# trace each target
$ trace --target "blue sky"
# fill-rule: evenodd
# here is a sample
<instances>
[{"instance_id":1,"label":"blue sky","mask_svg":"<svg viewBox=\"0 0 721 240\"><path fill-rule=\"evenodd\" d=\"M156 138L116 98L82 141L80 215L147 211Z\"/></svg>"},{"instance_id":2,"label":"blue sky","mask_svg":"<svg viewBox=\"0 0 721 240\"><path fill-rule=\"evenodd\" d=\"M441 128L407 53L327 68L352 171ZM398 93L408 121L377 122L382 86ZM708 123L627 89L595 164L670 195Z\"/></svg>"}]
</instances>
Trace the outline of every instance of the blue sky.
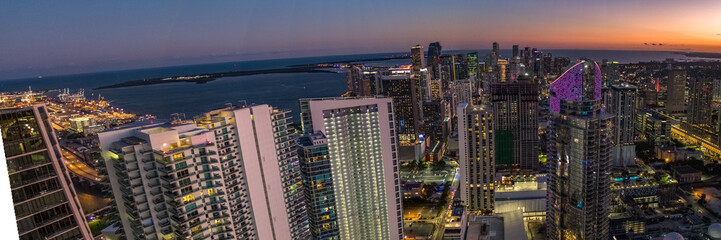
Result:
<instances>
[{"instance_id":1,"label":"blue sky","mask_svg":"<svg viewBox=\"0 0 721 240\"><path fill-rule=\"evenodd\" d=\"M657 47L643 46L644 42L665 43L667 47L659 50L721 51L721 1L706 0L692 1L570 1L560 0L538 1L229 1L4 1L0 2L0 72L1 78L60 74L239 60L407 51L412 45L440 41L445 49L488 49L492 41L499 41L504 49L517 44L549 49L608 49L657 50Z\"/></svg>"}]
</instances>

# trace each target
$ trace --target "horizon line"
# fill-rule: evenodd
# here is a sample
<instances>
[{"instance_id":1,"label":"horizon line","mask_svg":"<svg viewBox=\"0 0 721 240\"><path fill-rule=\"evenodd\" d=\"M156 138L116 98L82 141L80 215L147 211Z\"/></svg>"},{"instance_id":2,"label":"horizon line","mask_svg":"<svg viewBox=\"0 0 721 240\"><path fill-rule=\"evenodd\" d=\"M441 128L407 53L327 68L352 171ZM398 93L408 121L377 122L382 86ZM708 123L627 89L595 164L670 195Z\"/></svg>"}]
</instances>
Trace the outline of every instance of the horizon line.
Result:
<instances>
[{"instance_id":1,"label":"horizon line","mask_svg":"<svg viewBox=\"0 0 721 240\"><path fill-rule=\"evenodd\" d=\"M273 58L275 57L232 61L214 61L183 64L155 67L147 67L127 68L107 70L91 71L63 74L47 75L49 76L41 75L16 78L10 78L6 79L0 78L0 81L7 81L22 80L35 79L47 77L51 78L81 75L128 71L143 70L166 68L171 68L193 66L229 63L236 63L260 61L267 61L308 58L331 57L351 56L356 55L387 54L393 54L406 53L410 54L410 51L406 52L386 52L364 53L339 54L333 55L315 55L280 58ZM637 52L663 52L679 54L688 53L696 53L721 54L721 53L711 52L678 51L668 50L659 50L607 49L577 49L569 48L547 49L536 49L542 52L561 51L614 51ZM479 51L484 50L493 51L489 48L487 49L461 49L441 50L446 52ZM519 51L528 46L519 45ZM427 47L424 46L424 58L427 52ZM500 50L512 50L512 48L500 48ZM311 65L315 63L307 63Z\"/></svg>"}]
</instances>

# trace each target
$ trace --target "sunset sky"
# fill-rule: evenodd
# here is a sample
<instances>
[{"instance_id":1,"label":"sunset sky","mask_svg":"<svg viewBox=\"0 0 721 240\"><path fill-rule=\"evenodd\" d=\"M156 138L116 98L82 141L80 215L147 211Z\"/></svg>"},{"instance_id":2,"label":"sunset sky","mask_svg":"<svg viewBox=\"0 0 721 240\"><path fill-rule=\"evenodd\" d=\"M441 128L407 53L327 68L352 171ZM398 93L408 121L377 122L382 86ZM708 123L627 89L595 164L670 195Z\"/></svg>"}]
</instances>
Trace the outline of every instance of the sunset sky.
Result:
<instances>
[{"instance_id":1,"label":"sunset sky","mask_svg":"<svg viewBox=\"0 0 721 240\"><path fill-rule=\"evenodd\" d=\"M62 69L80 72L239 60L409 51L411 45L440 41L444 49L488 49L493 41L498 41L505 50L515 44L546 49L599 49L721 52L721 0L682 1L652 0L567 1L563 0L527 1L248 1L72 1L0 1L0 74L53 73Z\"/></svg>"}]
</instances>

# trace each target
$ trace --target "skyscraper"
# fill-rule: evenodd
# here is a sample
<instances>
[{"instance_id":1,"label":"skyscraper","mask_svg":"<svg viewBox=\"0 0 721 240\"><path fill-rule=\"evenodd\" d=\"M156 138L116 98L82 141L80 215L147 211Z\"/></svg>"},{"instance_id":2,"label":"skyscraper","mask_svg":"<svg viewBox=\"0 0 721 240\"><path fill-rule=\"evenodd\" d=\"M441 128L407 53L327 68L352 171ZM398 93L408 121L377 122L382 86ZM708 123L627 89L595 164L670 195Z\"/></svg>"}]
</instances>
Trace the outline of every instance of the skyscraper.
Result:
<instances>
[{"instance_id":1,"label":"skyscraper","mask_svg":"<svg viewBox=\"0 0 721 240\"><path fill-rule=\"evenodd\" d=\"M445 55L441 57L441 71L440 76L444 87L447 87L449 83L455 80L457 80L456 77L457 73L456 68L456 55Z\"/></svg>"},{"instance_id":2,"label":"skyscraper","mask_svg":"<svg viewBox=\"0 0 721 240\"><path fill-rule=\"evenodd\" d=\"M669 72L667 82L667 99L665 105L667 112L671 114L682 114L685 110L685 95L686 79L687 75L685 70L679 69L670 69Z\"/></svg>"},{"instance_id":3,"label":"skyscraper","mask_svg":"<svg viewBox=\"0 0 721 240\"><path fill-rule=\"evenodd\" d=\"M721 78L717 79L714 79L713 82L713 95L712 100L717 103L721 103Z\"/></svg>"},{"instance_id":4,"label":"skyscraper","mask_svg":"<svg viewBox=\"0 0 721 240\"><path fill-rule=\"evenodd\" d=\"M443 91L442 87L442 83L440 79L433 79L429 81L428 80L428 84L427 91L429 95L429 101L432 101L437 100L442 98Z\"/></svg>"},{"instance_id":5,"label":"skyscraper","mask_svg":"<svg viewBox=\"0 0 721 240\"><path fill-rule=\"evenodd\" d=\"M412 75L402 74L392 74L390 75L381 75L381 83L383 90L383 95L393 98L395 118L397 127L397 132L400 144L406 146L415 144L418 139L419 129L421 125L421 112L416 82Z\"/></svg>"},{"instance_id":6,"label":"skyscraper","mask_svg":"<svg viewBox=\"0 0 721 240\"><path fill-rule=\"evenodd\" d=\"M515 58L519 58L520 57L519 52L519 46L517 45L513 45L512 48L512 56L515 60Z\"/></svg>"},{"instance_id":7,"label":"skyscraper","mask_svg":"<svg viewBox=\"0 0 721 240\"><path fill-rule=\"evenodd\" d=\"M694 77L690 89L690 103L688 108L689 122L701 126L710 127L711 123L713 94L713 83L710 78L702 77Z\"/></svg>"},{"instance_id":8,"label":"skyscraper","mask_svg":"<svg viewBox=\"0 0 721 240\"><path fill-rule=\"evenodd\" d=\"M465 79L471 79L472 77L476 77L478 72L478 53L476 52L466 53L466 64L465 62L466 74L464 78Z\"/></svg>"},{"instance_id":9,"label":"skyscraper","mask_svg":"<svg viewBox=\"0 0 721 240\"><path fill-rule=\"evenodd\" d=\"M300 161L300 165L302 178L309 217L311 238L322 240L338 239L339 235L338 222L338 217L335 199L332 170L330 159L328 153L328 141L322 132L314 132L300 137L295 140L298 147L298 154Z\"/></svg>"},{"instance_id":10,"label":"skyscraper","mask_svg":"<svg viewBox=\"0 0 721 240\"><path fill-rule=\"evenodd\" d=\"M416 93L418 104L422 105L423 103L431 100L432 90L430 87L432 79L430 71L426 68L422 68L416 76L417 80L417 93ZM421 116L422 118L422 113Z\"/></svg>"},{"instance_id":11,"label":"skyscraper","mask_svg":"<svg viewBox=\"0 0 721 240\"><path fill-rule=\"evenodd\" d=\"M412 71L412 73L417 73L419 72L421 68L425 68L425 57L423 47L422 45L416 45L411 48L412 66L413 66Z\"/></svg>"},{"instance_id":12,"label":"skyscraper","mask_svg":"<svg viewBox=\"0 0 721 240\"><path fill-rule=\"evenodd\" d=\"M0 110L0 127L8 171L4 178L9 179L19 238L23 240L38 239L92 239L92 235L89 229L75 191L62 158L61 150L51 124L44 104L38 104L28 108L8 109Z\"/></svg>"},{"instance_id":13,"label":"skyscraper","mask_svg":"<svg viewBox=\"0 0 721 240\"><path fill-rule=\"evenodd\" d=\"M610 86L608 96L610 98L606 107L606 112L615 116L612 126L613 134L612 143L614 144L613 151L613 165L617 167L625 167L634 166L635 154L635 148L634 144L635 136L636 97L637 93L637 87L623 83Z\"/></svg>"},{"instance_id":14,"label":"skyscraper","mask_svg":"<svg viewBox=\"0 0 721 240\"><path fill-rule=\"evenodd\" d=\"M364 74L362 66L353 65L355 66L351 66L346 74L346 79L347 91L351 93L355 96L371 96L376 94L371 90L375 88L374 82Z\"/></svg>"},{"instance_id":15,"label":"skyscraper","mask_svg":"<svg viewBox=\"0 0 721 240\"><path fill-rule=\"evenodd\" d=\"M248 107L232 107L211 112L193 122L179 122L131 125L100 133L99 138L113 191L126 239L150 239L187 238L204 239L227 238L256 239L302 239L308 237L308 222L303 199L300 172L296 153L293 149L286 113L265 105Z\"/></svg>"},{"instance_id":16,"label":"skyscraper","mask_svg":"<svg viewBox=\"0 0 721 240\"><path fill-rule=\"evenodd\" d=\"M384 239L399 240L403 238L402 206L398 170L398 158L395 125L392 120L394 116L393 100L389 98L325 98L321 99L300 99L303 132L307 134L319 132L326 136L330 165L338 228L340 239Z\"/></svg>"},{"instance_id":17,"label":"skyscraper","mask_svg":"<svg viewBox=\"0 0 721 240\"><path fill-rule=\"evenodd\" d=\"M500 51L499 44L497 42L493 42L492 47L492 54L495 56L500 56Z\"/></svg>"},{"instance_id":18,"label":"skyscraper","mask_svg":"<svg viewBox=\"0 0 721 240\"><path fill-rule=\"evenodd\" d=\"M609 172L611 165L611 123L613 116L604 112L601 107L601 90L602 78L600 69L596 63L591 61L582 61L569 69L550 85L550 107L551 113L548 129L548 158L547 162L549 173L547 219L547 239L609 239L609 201L610 183Z\"/></svg>"},{"instance_id":19,"label":"skyscraper","mask_svg":"<svg viewBox=\"0 0 721 240\"><path fill-rule=\"evenodd\" d=\"M431 73L433 79L440 79L440 66L441 62L440 57L442 53L442 47L440 43L438 42L434 42L429 44L428 53L428 66L430 67Z\"/></svg>"},{"instance_id":20,"label":"skyscraper","mask_svg":"<svg viewBox=\"0 0 721 240\"><path fill-rule=\"evenodd\" d=\"M469 80L459 80L451 82L451 87L450 87L452 94L452 105L453 111L452 116L457 116L457 108L459 104L464 103L468 103L473 105L472 97L473 95L473 83Z\"/></svg>"},{"instance_id":21,"label":"skyscraper","mask_svg":"<svg viewBox=\"0 0 721 240\"><path fill-rule=\"evenodd\" d=\"M539 110L538 99L539 93L538 84L527 78L522 78L518 80L507 82L494 82L490 84L491 102L495 119L495 127L494 125L495 137L496 163L498 168L533 170L538 170L539 164L538 159L539 151L538 146L539 142L538 135L538 118Z\"/></svg>"},{"instance_id":22,"label":"skyscraper","mask_svg":"<svg viewBox=\"0 0 721 240\"><path fill-rule=\"evenodd\" d=\"M435 99L434 101L427 102L423 105L424 111L424 117L423 132L427 142L429 140L434 140L439 141L444 139L444 137L447 133L446 128L448 123L447 119L449 119L448 113L446 111L446 101L442 99Z\"/></svg>"},{"instance_id":23,"label":"skyscraper","mask_svg":"<svg viewBox=\"0 0 721 240\"><path fill-rule=\"evenodd\" d=\"M469 214L489 214L493 213L494 205L494 186L495 166L493 114L490 106L473 105L466 103L462 103L457 106L458 118L459 160L461 175L460 189L461 191L461 199L466 206L466 209Z\"/></svg>"}]
</instances>

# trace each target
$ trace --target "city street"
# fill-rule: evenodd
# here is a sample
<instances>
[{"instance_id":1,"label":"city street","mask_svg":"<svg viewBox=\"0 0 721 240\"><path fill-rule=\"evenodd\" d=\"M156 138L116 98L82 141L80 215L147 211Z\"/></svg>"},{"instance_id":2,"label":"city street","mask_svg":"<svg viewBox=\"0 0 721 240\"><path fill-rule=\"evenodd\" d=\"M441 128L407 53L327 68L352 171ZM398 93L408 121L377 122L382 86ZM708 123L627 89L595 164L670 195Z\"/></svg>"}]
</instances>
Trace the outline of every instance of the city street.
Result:
<instances>
[{"instance_id":1,"label":"city street","mask_svg":"<svg viewBox=\"0 0 721 240\"><path fill-rule=\"evenodd\" d=\"M89 166L72 153L64 148L62 150L63 157L65 160L66 167L74 174L82 177L89 180L96 181L100 181L105 176L100 176L97 171L97 170Z\"/></svg>"},{"instance_id":2,"label":"city street","mask_svg":"<svg viewBox=\"0 0 721 240\"><path fill-rule=\"evenodd\" d=\"M453 205L453 199L458 188L459 184L460 172L456 169L447 169L439 171L432 171L428 169L423 170L412 173L404 172L406 174L401 176L410 177L416 181L423 181L427 183L432 181L439 182L447 182L450 187L447 199L446 204L438 208L435 206L429 205L404 206L404 221L407 228L413 223L426 223L433 224L434 228L433 232L430 235L430 239L435 240L440 240L443 236L445 222Z\"/></svg>"},{"instance_id":3,"label":"city street","mask_svg":"<svg viewBox=\"0 0 721 240\"><path fill-rule=\"evenodd\" d=\"M448 206L442 210L439 218L437 219L438 223L437 227L430 240L438 240L442 239L446 220L449 214L452 210L453 202L454 197L458 188L460 180L460 172L456 168L455 173L455 177L451 181L450 185L451 187L448 198Z\"/></svg>"}]
</instances>

